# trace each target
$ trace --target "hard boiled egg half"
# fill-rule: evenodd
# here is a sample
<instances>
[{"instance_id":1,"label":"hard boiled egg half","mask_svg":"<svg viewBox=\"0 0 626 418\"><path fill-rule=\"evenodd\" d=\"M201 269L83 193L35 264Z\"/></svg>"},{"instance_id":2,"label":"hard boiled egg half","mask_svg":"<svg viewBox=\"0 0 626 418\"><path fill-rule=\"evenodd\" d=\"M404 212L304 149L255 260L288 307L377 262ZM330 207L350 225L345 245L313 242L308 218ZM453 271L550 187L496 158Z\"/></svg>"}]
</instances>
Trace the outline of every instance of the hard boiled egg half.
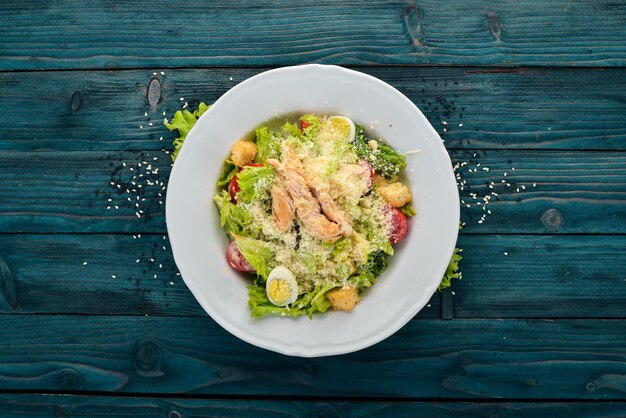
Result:
<instances>
[{"instance_id":1,"label":"hard boiled egg half","mask_svg":"<svg viewBox=\"0 0 626 418\"><path fill-rule=\"evenodd\" d=\"M297 299L299 292L297 282L292 272L287 268L282 266L278 266L271 271L266 282L266 294L271 303L277 306L285 306L291 304Z\"/></svg>"},{"instance_id":2,"label":"hard boiled egg half","mask_svg":"<svg viewBox=\"0 0 626 418\"><path fill-rule=\"evenodd\" d=\"M346 117L342 116L330 116L327 121L329 130L335 134L337 138L346 142L350 142L354 140L356 131L355 126L352 120Z\"/></svg>"}]
</instances>

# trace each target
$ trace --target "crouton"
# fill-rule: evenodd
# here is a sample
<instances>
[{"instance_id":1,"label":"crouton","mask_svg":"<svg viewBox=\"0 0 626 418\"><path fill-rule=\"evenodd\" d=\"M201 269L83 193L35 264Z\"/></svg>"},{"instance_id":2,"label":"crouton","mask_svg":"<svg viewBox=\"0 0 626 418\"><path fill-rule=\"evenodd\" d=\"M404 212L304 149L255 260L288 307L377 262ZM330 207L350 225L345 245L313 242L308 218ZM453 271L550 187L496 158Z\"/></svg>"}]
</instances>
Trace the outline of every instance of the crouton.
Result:
<instances>
[{"instance_id":1,"label":"crouton","mask_svg":"<svg viewBox=\"0 0 626 418\"><path fill-rule=\"evenodd\" d=\"M387 200L390 205L394 207L400 207L411 201L412 197L408 187L403 184L399 182L395 182L388 185L384 185L377 188L376 191L380 196Z\"/></svg>"},{"instance_id":2,"label":"crouton","mask_svg":"<svg viewBox=\"0 0 626 418\"><path fill-rule=\"evenodd\" d=\"M359 303L361 299L358 294L356 287L349 285L331 290L326 293L326 297L329 302L334 310L350 311Z\"/></svg>"},{"instance_id":3,"label":"crouton","mask_svg":"<svg viewBox=\"0 0 626 418\"><path fill-rule=\"evenodd\" d=\"M232 152L231 159L236 166L242 167L252 162L256 155L257 151L257 147L255 143L248 141L241 140L236 142L232 148Z\"/></svg>"}]
</instances>

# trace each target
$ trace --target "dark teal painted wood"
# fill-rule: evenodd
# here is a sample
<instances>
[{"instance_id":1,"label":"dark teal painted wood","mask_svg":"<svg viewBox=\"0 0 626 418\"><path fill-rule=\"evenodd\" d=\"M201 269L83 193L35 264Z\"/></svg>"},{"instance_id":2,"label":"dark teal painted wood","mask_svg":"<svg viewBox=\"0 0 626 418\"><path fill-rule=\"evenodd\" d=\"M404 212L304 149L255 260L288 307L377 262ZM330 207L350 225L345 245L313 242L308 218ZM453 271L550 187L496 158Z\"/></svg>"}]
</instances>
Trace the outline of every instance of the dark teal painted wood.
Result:
<instances>
[{"instance_id":1,"label":"dark teal painted wood","mask_svg":"<svg viewBox=\"0 0 626 418\"><path fill-rule=\"evenodd\" d=\"M167 66L199 66L286 65L313 61L327 63L362 64L548 65L607 66L626 64L625 6L618 2L598 4L584 1L529 0L522 2L485 3L478 0L451 2L444 7L436 0L413 2L387 0L383 2L331 1L307 1L295 3L286 0L270 2L254 1L244 3L231 1L207 2L191 0L174 10L167 1L79 4L69 1L52 2L40 0L26 4L17 1L3 2L0 11L0 34L3 39L0 49L0 69L87 68L105 68Z\"/></svg>"},{"instance_id":2,"label":"dark teal painted wood","mask_svg":"<svg viewBox=\"0 0 626 418\"><path fill-rule=\"evenodd\" d=\"M138 240L126 235L80 235L44 234L40 235L4 235L0 241L0 253L8 274L0 284L0 313L29 314L133 315L206 316L178 275L170 251L161 249L163 244L170 246L160 235L142 235ZM626 236L462 235L458 244L464 249L462 263L463 279L454 283L455 295L447 295L446 313L462 318L626 318L626 282L619 266L626 264ZM422 318L439 318L442 308L439 293L417 317ZM5 292L8 288L16 289L12 296Z\"/></svg>"},{"instance_id":3,"label":"dark teal painted wood","mask_svg":"<svg viewBox=\"0 0 626 418\"><path fill-rule=\"evenodd\" d=\"M462 207L462 220L468 223L462 233L626 233L626 152L589 152L501 150L472 152L455 150L452 155L454 162L469 161L460 171L467 184L460 196L471 208ZM0 152L0 232L156 232L165 232L164 207L165 187L169 174L170 156L160 152ZM145 185L136 192L126 193L126 189L132 190L133 175L141 162L144 175L147 163L160 170L157 175L149 175L153 183L158 181L159 185ZM484 194L499 193L487 208L493 212L482 225L477 222L486 211L476 203ZM409 156L410 163L418 164L423 154ZM499 182L503 179L510 182L511 188ZM137 210L145 211L141 218L136 217ZM487 188L490 181L496 184L494 189ZM480 197L474 200L469 193L476 193ZM136 200L136 193L146 201Z\"/></svg>"},{"instance_id":4,"label":"dark teal painted wood","mask_svg":"<svg viewBox=\"0 0 626 418\"><path fill-rule=\"evenodd\" d=\"M356 67L392 84L411 99L424 113L446 141L446 147L474 149L495 148L552 149L626 149L626 137L623 126L626 115L626 69L521 69L511 70L459 68ZM185 103L178 100L182 97L194 107L200 101L212 102L234 85L264 69L221 69L165 70L165 77L148 70L118 71L0 73L0 111L6 121L0 141L0 149L24 151L39 150L77 151L128 150L155 151L170 147L173 136L161 124L165 113L168 118Z\"/></svg>"},{"instance_id":5,"label":"dark teal painted wood","mask_svg":"<svg viewBox=\"0 0 626 418\"><path fill-rule=\"evenodd\" d=\"M623 320L428 320L412 321L392 337L371 348L352 354L328 358L307 359L286 357L253 347L232 336L208 318L180 318L150 317L2 315L0 319L0 390L118 391L128 393L194 393L227 395L352 397L475 398L590 399L623 399L625 394L626 354L625 346L626 324Z\"/></svg>"},{"instance_id":6,"label":"dark teal painted wood","mask_svg":"<svg viewBox=\"0 0 626 418\"><path fill-rule=\"evenodd\" d=\"M182 417L204 417L279 418L300 417L353 418L366 417L395 418L409 416L465 417L470 418L488 416L526 418L535 418L539 416L549 416L553 418L568 418L579 416L590 418L620 417L626 415L626 403L620 402L586 403L578 402L547 402L543 403L525 402L500 402L494 403L462 402L449 403L437 402L395 402L385 403L363 402L336 402L248 400L183 399L169 398L62 395L29 395L0 395L0 412L4 418L60 416L65 417L108 417L112 416L169 418Z\"/></svg>"},{"instance_id":7,"label":"dark teal painted wood","mask_svg":"<svg viewBox=\"0 0 626 418\"><path fill-rule=\"evenodd\" d=\"M462 280L454 282L455 317L524 318L538 317L543 318L560 317L579 318L624 317L626 313L626 275L616 266L621 265L626 253L626 236L555 236L541 235L525 236L503 235L465 235L460 238L459 244L463 249Z\"/></svg>"}]
</instances>

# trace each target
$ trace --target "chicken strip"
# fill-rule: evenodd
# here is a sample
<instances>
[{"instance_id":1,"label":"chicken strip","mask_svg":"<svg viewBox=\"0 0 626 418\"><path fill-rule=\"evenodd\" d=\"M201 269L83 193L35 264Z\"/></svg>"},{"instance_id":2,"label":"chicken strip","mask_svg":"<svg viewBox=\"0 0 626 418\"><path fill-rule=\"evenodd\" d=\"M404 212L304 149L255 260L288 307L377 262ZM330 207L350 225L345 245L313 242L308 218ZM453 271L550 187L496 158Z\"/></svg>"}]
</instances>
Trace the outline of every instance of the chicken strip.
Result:
<instances>
[{"instance_id":1,"label":"chicken strip","mask_svg":"<svg viewBox=\"0 0 626 418\"><path fill-rule=\"evenodd\" d=\"M285 188L275 184L271 189L272 203L272 211L274 219L279 230L283 232L289 229L290 226L295 217L294 209L292 200Z\"/></svg>"},{"instance_id":2,"label":"chicken strip","mask_svg":"<svg viewBox=\"0 0 626 418\"><path fill-rule=\"evenodd\" d=\"M277 172L284 181L284 185L293 202L293 206L296 214L309 233L322 241L331 243L337 241L342 235L338 224L330 221L321 213L321 208L319 203L312 194L308 187L304 178L295 170L289 166L289 159L282 163L274 159L268 159L267 163L274 167Z\"/></svg>"}]
</instances>

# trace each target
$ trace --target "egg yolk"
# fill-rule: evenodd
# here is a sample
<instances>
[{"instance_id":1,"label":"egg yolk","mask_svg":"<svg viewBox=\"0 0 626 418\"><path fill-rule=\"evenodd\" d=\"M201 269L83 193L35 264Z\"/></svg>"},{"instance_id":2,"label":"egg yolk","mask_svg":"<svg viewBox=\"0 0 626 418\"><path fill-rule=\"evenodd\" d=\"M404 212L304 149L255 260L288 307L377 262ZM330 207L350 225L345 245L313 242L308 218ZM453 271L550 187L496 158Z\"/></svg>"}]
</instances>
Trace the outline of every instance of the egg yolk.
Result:
<instances>
[{"instance_id":1,"label":"egg yolk","mask_svg":"<svg viewBox=\"0 0 626 418\"><path fill-rule=\"evenodd\" d=\"M291 287L289 283L285 280L275 279L268 283L267 294L268 292L269 297L279 304L282 304L289 300L291 293Z\"/></svg>"}]
</instances>

